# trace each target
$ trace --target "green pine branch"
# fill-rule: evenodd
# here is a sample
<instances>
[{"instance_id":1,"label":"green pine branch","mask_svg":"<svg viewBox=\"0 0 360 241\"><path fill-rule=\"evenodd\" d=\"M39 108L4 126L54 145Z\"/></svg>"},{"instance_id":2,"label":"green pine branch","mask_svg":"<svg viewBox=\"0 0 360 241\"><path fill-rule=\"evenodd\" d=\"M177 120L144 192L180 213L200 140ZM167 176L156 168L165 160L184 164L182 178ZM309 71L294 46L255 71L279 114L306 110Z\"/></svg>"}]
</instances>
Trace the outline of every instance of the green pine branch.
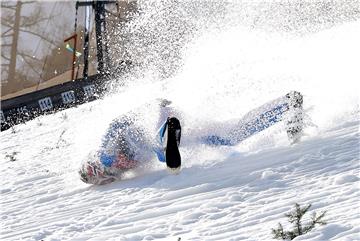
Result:
<instances>
[{"instance_id":1,"label":"green pine branch","mask_svg":"<svg viewBox=\"0 0 360 241\"><path fill-rule=\"evenodd\" d=\"M319 216L317 216L315 211L312 215L311 222L307 225L303 227L301 220L305 214L310 210L311 204L307 205L307 206L302 208L297 202L295 205L295 210L285 214L285 217L287 217L289 222L293 224L294 224L294 229L291 231L284 231L283 227L281 223L278 224L278 228L276 229L272 229L273 238L278 239L288 240L290 239L291 240L310 231L314 228L316 224L323 225L327 223L321 219L325 218L324 217L326 213L326 211L322 212Z\"/></svg>"}]
</instances>

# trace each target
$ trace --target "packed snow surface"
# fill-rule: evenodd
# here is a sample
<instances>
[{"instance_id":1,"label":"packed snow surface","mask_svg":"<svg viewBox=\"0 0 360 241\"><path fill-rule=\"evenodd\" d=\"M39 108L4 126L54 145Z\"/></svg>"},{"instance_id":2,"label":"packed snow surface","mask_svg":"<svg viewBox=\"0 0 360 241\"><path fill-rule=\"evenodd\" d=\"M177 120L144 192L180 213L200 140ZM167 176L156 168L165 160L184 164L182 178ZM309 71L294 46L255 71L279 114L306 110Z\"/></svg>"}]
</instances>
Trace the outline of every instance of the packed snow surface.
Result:
<instances>
[{"instance_id":1,"label":"packed snow surface","mask_svg":"<svg viewBox=\"0 0 360 241\"><path fill-rule=\"evenodd\" d=\"M232 24L227 27L205 32L188 42L182 50L182 68L159 82L153 68L144 70L144 74L102 99L54 114L41 117L1 133L0 160L1 179L0 194L0 240L272 240L271 229L281 222L287 230L292 228L284 216L297 202L301 205L312 204L311 212L327 211L325 218L327 223L294 240L360 240L359 143L359 91L360 21L353 20L306 34L281 34L277 31L267 32L258 28L248 28ZM154 158L148 169L129 172L124 180L103 186L88 185L80 181L77 171L89 152L96 150L102 136L111 119L136 108L144 120L144 127L151 129L157 116L154 99L164 97L171 99L180 111L184 138L190 129L212 121L235 119L256 107L285 94L292 90L300 91L304 96L306 123L305 132L301 142L291 145L287 139L282 122L232 147L212 147L184 141L181 145L183 167L180 175L172 175Z\"/></svg>"}]
</instances>

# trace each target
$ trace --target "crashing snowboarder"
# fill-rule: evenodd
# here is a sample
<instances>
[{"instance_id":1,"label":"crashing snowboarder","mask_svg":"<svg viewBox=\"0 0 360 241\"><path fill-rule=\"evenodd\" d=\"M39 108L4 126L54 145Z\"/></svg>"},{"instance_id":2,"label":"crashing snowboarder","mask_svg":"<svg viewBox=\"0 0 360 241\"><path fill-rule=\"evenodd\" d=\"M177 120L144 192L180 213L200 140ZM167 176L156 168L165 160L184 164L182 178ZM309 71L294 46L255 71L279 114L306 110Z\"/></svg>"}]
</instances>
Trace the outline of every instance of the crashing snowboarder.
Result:
<instances>
[{"instance_id":1,"label":"crashing snowboarder","mask_svg":"<svg viewBox=\"0 0 360 241\"><path fill-rule=\"evenodd\" d=\"M181 137L181 124L175 113L171 107L171 102L163 99L160 104L160 127L157 133L156 140L147 140L146 136L143 130L135 124L132 115L123 116L113 121L107 131L102 140L101 148L83 164L79 172L82 180L86 183L99 185L109 183L120 179L124 172L142 166L152 159L155 153L159 161L165 163L168 169L172 173L179 173L181 166L181 157L179 149ZM210 145L235 145L247 138L265 129L282 120L286 121L287 134L292 143L298 141L301 135L303 126L302 107L303 102L302 95L298 92L293 91L286 95L270 102L251 111L240 119L226 123L214 123L206 128L208 133L198 129L198 134L194 129L193 134L198 142Z\"/></svg>"}]
</instances>

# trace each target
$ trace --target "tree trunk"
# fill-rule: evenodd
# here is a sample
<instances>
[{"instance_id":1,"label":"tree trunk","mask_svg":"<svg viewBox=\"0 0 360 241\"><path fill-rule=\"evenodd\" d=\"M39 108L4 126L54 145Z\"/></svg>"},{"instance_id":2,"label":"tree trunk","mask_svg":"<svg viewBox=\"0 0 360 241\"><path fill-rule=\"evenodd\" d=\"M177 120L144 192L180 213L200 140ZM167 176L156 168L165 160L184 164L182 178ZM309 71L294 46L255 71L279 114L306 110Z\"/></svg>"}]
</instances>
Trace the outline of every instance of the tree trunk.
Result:
<instances>
[{"instance_id":1,"label":"tree trunk","mask_svg":"<svg viewBox=\"0 0 360 241\"><path fill-rule=\"evenodd\" d=\"M22 2L18 1L16 5L15 15L13 31L14 31L13 36L11 47L11 53L9 66L8 79L8 83L11 87L10 86L11 91L14 91L19 87L17 86L19 81L15 79L16 71L17 54L18 48L17 50L18 45L19 31L20 22L21 18L21 12Z\"/></svg>"}]
</instances>

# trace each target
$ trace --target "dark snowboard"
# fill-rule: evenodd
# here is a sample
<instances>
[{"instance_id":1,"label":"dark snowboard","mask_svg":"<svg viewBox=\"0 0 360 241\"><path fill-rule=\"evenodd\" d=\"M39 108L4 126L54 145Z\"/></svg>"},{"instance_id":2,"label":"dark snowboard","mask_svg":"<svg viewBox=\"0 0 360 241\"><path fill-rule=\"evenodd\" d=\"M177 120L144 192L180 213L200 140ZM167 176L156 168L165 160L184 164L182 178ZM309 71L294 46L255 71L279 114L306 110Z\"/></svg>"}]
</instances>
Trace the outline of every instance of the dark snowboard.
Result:
<instances>
[{"instance_id":1,"label":"dark snowboard","mask_svg":"<svg viewBox=\"0 0 360 241\"><path fill-rule=\"evenodd\" d=\"M177 118L173 117L167 119L167 127L168 131L167 136L167 143L165 152L166 158L166 163L168 168L173 169L179 169L181 166L181 156L178 148L180 143L181 133L181 127L180 122Z\"/></svg>"}]
</instances>

